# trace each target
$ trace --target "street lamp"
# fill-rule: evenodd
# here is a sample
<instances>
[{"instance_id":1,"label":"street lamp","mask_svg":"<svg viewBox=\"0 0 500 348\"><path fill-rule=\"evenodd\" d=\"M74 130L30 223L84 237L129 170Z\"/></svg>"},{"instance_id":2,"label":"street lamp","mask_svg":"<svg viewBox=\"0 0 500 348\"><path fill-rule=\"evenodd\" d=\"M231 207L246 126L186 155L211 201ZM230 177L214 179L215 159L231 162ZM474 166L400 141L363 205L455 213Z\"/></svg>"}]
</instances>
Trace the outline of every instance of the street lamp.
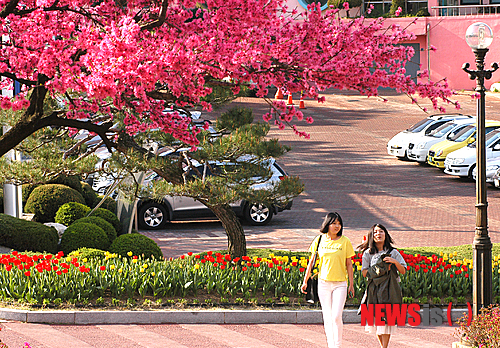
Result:
<instances>
[{"instance_id":1,"label":"street lamp","mask_svg":"<svg viewBox=\"0 0 500 348\"><path fill-rule=\"evenodd\" d=\"M491 78L493 72L498 69L498 63L491 64L492 70L484 70L484 58L493 39L492 29L487 24L479 22L469 26L466 32L466 41L474 53L477 70L469 70L470 64L466 62L462 68L465 72L469 74L470 79L476 80L476 86L475 90L479 95L477 102L476 153L476 164L477 168L476 183L476 220L475 235L473 243L473 315L477 316L482 308L492 304L492 256L491 252L492 246L487 227L486 169L485 132L485 93L484 80Z\"/></svg>"}]
</instances>

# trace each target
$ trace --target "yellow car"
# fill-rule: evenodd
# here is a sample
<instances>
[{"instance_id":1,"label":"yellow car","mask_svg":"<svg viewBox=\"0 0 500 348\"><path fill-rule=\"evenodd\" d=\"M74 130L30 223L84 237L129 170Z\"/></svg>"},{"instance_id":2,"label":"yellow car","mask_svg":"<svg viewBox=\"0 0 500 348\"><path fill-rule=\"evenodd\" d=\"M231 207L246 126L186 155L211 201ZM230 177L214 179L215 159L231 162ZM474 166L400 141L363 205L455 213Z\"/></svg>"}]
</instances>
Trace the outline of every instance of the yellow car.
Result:
<instances>
[{"instance_id":1,"label":"yellow car","mask_svg":"<svg viewBox=\"0 0 500 348\"><path fill-rule=\"evenodd\" d=\"M429 150L427 156L427 162L431 165L440 168L445 168L444 162L448 154L472 143L476 140L476 124L471 124L461 129L458 133L448 137L448 139L433 145ZM500 127L500 121L485 121L485 132L486 134L495 129Z\"/></svg>"}]
</instances>

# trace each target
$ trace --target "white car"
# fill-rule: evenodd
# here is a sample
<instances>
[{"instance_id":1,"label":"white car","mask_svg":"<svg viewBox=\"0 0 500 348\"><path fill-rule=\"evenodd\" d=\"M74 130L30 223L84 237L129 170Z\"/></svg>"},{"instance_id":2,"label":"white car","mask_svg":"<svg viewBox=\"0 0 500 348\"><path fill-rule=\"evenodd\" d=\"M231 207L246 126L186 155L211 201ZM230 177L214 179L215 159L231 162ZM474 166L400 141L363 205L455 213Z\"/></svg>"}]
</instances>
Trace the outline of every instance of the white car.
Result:
<instances>
[{"instance_id":1,"label":"white car","mask_svg":"<svg viewBox=\"0 0 500 348\"><path fill-rule=\"evenodd\" d=\"M486 165L486 182L489 183L494 186L498 187L500 187L500 183L499 181L498 186L495 185L495 177L498 181L500 175L499 171L500 167L500 157L488 161ZM477 167L474 167L472 176L475 181L476 179Z\"/></svg>"},{"instance_id":2,"label":"white car","mask_svg":"<svg viewBox=\"0 0 500 348\"><path fill-rule=\"evenodd\" d=\"M407 158L407 152L409 144L417 137L429 134L434 130L450 120L472 118L471 116L460 114L444 114L442 115L432 115L420 121L406 130L395 135L387 144L387 150L388 154L401 158Z\"/></svg>"},{"instance_id":3,"label":"white car","mask_svg":"<svg viewBox=\"0 0 500 348\"><path fill-rule=\"evenodd\" d=\"M426 162L428 152L431 146L444 140L449 140L449 138L454 136L458 132L465 127L476 122L476 118L466 118L464 119L457 119L449 121L443 124L429 133L416 137L409 143L407 153L408 159L424 163Z\"/></svg>"},{"instance_id":4,"label":"white car","mask_svg":"<svg viewBox=\"0 0 500 348\"><path fill-rule=\"evenodd\" d=\"M448 154L444 162L445 166L444 172L451 175L473 178L473 170L476 166L476 141L458 150L452 152ZM500 129L495 129L487 134L485 139L487 167L489 165L489 161L500 157Z\"/></svg>"}]
</instances>

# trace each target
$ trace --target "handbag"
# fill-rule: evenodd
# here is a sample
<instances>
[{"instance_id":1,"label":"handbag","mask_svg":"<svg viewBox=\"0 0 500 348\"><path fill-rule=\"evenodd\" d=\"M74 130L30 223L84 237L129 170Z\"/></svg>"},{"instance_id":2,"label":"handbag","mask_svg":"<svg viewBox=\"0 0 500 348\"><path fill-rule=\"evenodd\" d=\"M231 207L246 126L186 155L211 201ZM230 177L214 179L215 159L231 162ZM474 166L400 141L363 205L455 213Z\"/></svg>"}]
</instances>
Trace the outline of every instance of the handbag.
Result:
<instances>
[{"instance_id":1,"label":"handbag","mask_svg":"<svg viewBox=\"0 0 500 348\"><path fill-rule=\"evenodd\" d=\"M319 302L318 289L318 277L316 273L316 276L312 276L308 279L307 283L306 296L305 295L306 302L313 304L317 304ZM318 252L319 247L321 240L322 235L320 235L316 249L315 253L311 262L312 262L313 268L316 263Z\"/></svg>"}]
</instances>

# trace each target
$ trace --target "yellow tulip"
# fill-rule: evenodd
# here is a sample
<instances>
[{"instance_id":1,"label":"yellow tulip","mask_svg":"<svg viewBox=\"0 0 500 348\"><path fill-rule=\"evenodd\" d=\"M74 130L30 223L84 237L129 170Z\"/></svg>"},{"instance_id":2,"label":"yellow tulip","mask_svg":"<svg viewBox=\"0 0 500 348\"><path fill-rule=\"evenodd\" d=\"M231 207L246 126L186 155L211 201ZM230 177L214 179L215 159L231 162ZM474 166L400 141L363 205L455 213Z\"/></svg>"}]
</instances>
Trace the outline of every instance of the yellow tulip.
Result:
<instances>
[{"instance_id":1,"label":"yellow tulip","mask_svg":"<svg viewBox=\"0 0 500 348\"><path fill-rule=\"evenodd\" d=\"M195 264L194 267L197 271L200 267L200 265L199 264Z\"/></svg>"}]
</instances>

